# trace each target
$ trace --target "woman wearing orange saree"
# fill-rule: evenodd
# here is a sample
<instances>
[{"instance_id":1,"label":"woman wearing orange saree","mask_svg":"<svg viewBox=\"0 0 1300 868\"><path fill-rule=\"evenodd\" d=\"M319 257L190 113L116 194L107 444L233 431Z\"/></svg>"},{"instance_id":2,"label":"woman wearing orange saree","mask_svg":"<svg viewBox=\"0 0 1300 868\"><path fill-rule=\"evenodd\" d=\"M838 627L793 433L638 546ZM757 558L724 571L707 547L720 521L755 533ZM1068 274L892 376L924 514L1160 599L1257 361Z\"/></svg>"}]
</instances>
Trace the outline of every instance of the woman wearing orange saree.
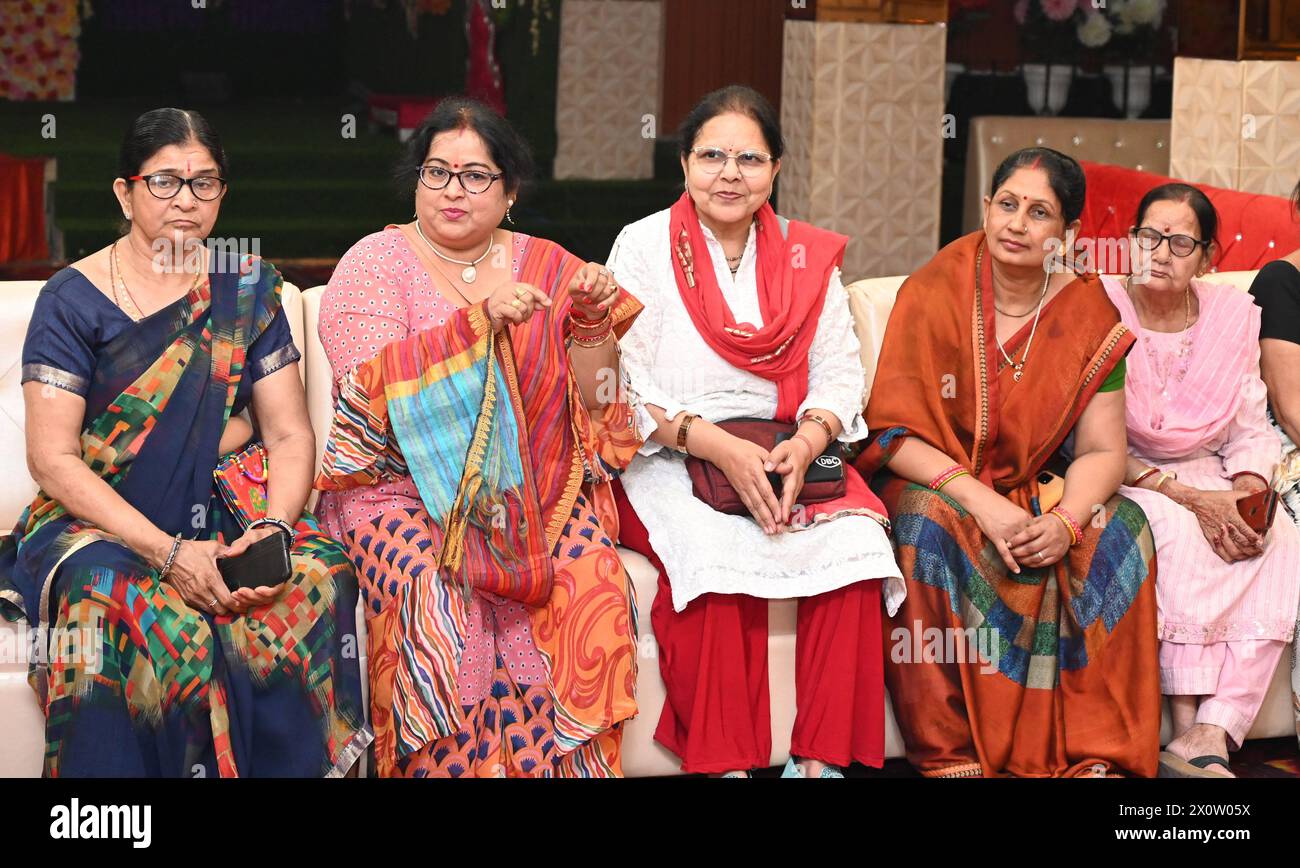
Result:
<instances>
[{"instance_id":1,"label":"woman wearing orange saree","mask_svg":"<svg viewBox=\"0 0 1300 868\"><path fill-rule=\"evenodd\" d=\"M1115 494L1125 473L1124 357L1134 342L1096 276L1054 269L1047 255L1075 228L1084 200L1084 175L1074 159L1038 147L1010 155L995 174L983 229L952 242L903 284L891 316L866 414L875 439L857 462L889 508L908 594L886 637L886 679L911 763L928 777L1150 775L1156 772L1160 718L1153 546L1146 518L1135 504ZM1063 489L1043 473L1053 469L1064 478Z\"/></svg>"},{"instance_id":2,"label":"woman wearing orange saree","mask_svg":"<svg viewBox=\"0 0 1300 868\"><path fill-rule=\"evenodd\" d=\"M635 612L631 586L611 541L618 531L608 484L641 445L631 408L621 401L617 339L641 308L605 270L577 259L552 242L500 228L529 169L528 149L503 118L473 100L445 99L412 138L404 173L414 189L416 221L371 234L357 243L339 263L322 300L320 334L336 380L337 410L320 477L322 521L348 550L360 579L369 635L369 667L376 761L380 775L414 777L619 776L622 723L635 713Z\"/></svg>"}]
</instances>

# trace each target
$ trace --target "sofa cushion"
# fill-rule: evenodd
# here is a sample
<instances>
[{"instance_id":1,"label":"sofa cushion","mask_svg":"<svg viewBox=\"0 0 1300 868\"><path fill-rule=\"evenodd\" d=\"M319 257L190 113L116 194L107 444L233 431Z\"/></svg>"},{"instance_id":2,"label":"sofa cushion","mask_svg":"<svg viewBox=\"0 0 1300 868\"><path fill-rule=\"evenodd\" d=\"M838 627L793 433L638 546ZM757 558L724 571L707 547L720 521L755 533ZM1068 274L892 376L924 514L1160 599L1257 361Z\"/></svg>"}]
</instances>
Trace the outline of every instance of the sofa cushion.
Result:
<instances>
[{"instance_id":1,"label":"sofa cushion","mask_svg":"<svg viewBox=\"0 0 1300 868\"><path fill-rule=\"evenodd\" d=\"M6 468L5 482L0 488L0 533L10 533L24 509L30 504L39 489L27 471L25 436L25 412L21 384L22 350L29 321L43 281L13 281L0 284L4 299L3 313L0 317L0 454L12 457Z\"/></svg>"},{"instance_id":2,"label":"sofa cushion","mask_svg":"<svg viewBox=\"0 0 1300 868\"><path fill-rule=\"evenodd\" d=\"M845 287L848 296L856 333L860 344L860 356L865 371L864 398L869 396L886 327L899 289L905 280L905 275L857 280Z\"/></svg>"},{"instance_id":3,"label":"sofa cushion","mask_svg":"<svg viewBox=\"0 0 1300 868\"><path fill-rule=\"evenodd\" d=\"M1293 218L1291 201L1285 197L1257 194L1198 184L1218 210L1220 221L1218 236L1221 251L1214 265L1219 272L1258 269L1268 262L1286 255L1300 247L1300 225ZM1082 165L1086 173L1088 197L1081 219L1080 238L1121 238L1126 236L1141 198L1154 187L1176 180L1163 175L1083 161Z\"/></svg>"}]
</instances>

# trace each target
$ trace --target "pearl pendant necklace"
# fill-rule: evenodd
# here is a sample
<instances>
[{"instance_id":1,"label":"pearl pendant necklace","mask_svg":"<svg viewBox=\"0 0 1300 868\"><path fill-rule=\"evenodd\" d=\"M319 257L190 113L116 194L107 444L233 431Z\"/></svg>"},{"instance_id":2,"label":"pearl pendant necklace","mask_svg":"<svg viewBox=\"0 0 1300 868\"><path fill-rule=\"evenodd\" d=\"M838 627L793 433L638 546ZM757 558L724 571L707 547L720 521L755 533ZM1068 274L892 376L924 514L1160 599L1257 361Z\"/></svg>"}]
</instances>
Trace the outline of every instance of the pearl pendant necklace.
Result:
<instances>
[{"instance_id":1,"label":"pearl pendant necklace","mask_svg":"<svg viewBox=\"0 0 1300 868\"><path fill-rule=\"evenodd\" d=\"M487 249L476 259L472 261L459 260L445 255L435 247L424 234L417 218L415 225L417 232L423 241L438 258L453 264L464 266L460 276L463 282L468 285L474 283L477 278L477 265L487 258L494 246L490 238Z\"/></svg>"}]
</instances>

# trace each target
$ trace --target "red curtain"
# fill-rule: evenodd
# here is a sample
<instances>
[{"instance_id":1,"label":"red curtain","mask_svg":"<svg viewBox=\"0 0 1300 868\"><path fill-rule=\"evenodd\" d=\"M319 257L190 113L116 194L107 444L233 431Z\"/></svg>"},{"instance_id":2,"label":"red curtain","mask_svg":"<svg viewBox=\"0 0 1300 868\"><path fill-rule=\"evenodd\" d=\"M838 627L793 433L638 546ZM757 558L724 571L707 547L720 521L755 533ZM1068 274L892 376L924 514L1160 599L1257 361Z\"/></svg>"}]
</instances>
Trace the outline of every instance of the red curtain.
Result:
<instances>
[{"instance_id":1,"label":"red curtain","mask_svg":"<svg viewBox=\"0 0 1300 868\"><path fill-rule=\"evenodd\" d=\"M0 263L48 259L49 255L46 233L44 189L44 158L21 158L0 154L0 248Z\"/></svg>"},{"instance_id":2,"label":"red curtain","mask_svg":"<svg viewBox=\"0 0 1300 868\"><path fill-rule=\"evenodd\" d=\"M469 0L466 11L466 34L468 46L468 56L465 92L469 96L481 101L502 114L506 114L506 105L503 82L495 47L496 27L489 10L488 0Z\"/></svg>"}]
</instances>

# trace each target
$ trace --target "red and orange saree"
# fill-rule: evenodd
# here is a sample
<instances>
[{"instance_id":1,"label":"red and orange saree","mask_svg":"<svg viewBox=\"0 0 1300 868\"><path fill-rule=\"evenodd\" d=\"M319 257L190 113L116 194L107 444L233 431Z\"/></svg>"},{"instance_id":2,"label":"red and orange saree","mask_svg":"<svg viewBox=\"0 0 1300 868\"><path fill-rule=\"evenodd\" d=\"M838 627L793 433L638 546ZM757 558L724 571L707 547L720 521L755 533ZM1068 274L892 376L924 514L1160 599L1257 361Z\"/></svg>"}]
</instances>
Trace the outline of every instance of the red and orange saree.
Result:
<instances>
[{"instance_id":1,"label":"red and orange saree","mask_svg":"<svg viewBox=\"0 0 1300 868\"><path fill-rule=\"evenodd\" d=\"M980 231L949 244L902 286L886 333L866 416L875 438L857 462L888 507L909 595L886 635L886 678L910 760L925 776L1069 776L1104 773L1155 774L1161 713L1157 663L1154 550L1146 518L1135 504L1119 496L1099 505L1084 526L1084 538L1059 564L1011 575L972 517L948 496L890 474L887 463L907 437L919 437L971 471L972 475L1032 514L1039 515L1037 474L1058 454L1088 403L1134 343L1096 276L1081 276L1043 307L1034 355L1019 383L995 346L991 264ZM1029 335L1028 325L1004 345L1015 359Z\"/></svg>"},{"instance_id":2,"label":"red and orange saree","mask_svg":"<svg viewBox=\"0 0 1300 868\"><path fill-rule=\"evenodd\" d=\"M494 335L482 304L460 309L446 323L389 343L342 379L334 423L317 486L329 492L410 474L421 497L345 534L367 602L372 716L379 773L397 776L619 776L622 723L635 713L635 599L612 542L618 525L608 484L641 446L621 385L613 382L603 413L591 413L584 404L568 360L568 284L583 263L549 240L528 238L516 279L546 291L555 303L525 323ZM616 334L623 334L641 307L625 293L612 310Z\"/></svg>"}]
</instances>

